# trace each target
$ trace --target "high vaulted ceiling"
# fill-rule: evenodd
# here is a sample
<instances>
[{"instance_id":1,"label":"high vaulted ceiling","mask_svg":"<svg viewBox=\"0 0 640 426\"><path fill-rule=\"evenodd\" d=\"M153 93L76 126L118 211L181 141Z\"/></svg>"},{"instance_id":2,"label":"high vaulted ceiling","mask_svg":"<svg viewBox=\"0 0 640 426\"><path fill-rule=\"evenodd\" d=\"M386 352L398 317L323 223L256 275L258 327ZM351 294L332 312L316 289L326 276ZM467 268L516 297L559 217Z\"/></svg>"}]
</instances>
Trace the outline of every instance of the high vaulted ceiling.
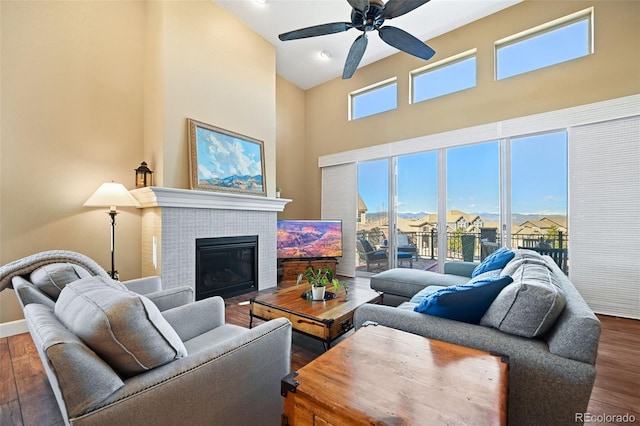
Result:
<instances>
[{"instance_id":1,"label":"high vaulted ceiling","mask_svg":"<svg viewBox=\"0 0 640 426\"><path fill-rule=\"evenodd\" d=\"M341 76L347 54L351 45L360 32L354 29L341 33L283 42L278 39L279 34L301 28L332 22L350 22L351 5L345 0L213 0L270 42L276 47L277 73L288 80L305 90L334 78ZM398 27L426 42L435 37L516 4L524 0L433 0L407 14L384 23ZM396 53L399 51L385 43L374 33L369 38L369 43L359 67L361 67ZM328 52L329 58L322 58L320 52ZM431 61L440 59L437 54Z\"/></svg>"}]
</instances>

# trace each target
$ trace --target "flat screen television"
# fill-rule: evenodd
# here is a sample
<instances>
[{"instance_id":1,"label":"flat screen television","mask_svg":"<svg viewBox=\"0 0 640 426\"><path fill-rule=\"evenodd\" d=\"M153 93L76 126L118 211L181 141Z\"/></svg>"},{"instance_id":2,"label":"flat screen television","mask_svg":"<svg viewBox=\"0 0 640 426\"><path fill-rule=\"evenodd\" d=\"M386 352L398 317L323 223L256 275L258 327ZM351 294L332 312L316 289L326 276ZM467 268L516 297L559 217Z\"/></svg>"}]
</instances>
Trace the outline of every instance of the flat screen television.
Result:
<instances>
[{"instance_id":1,"label":"flat screen television","mask_svg":"<svg viewBox=\"0 0 640 426\"><path fill-rule=\"evenodd\" d=\"M342 256L342 220L277 220L277 259L313 259L334 258Z\"/></svg>"}]
</instances>

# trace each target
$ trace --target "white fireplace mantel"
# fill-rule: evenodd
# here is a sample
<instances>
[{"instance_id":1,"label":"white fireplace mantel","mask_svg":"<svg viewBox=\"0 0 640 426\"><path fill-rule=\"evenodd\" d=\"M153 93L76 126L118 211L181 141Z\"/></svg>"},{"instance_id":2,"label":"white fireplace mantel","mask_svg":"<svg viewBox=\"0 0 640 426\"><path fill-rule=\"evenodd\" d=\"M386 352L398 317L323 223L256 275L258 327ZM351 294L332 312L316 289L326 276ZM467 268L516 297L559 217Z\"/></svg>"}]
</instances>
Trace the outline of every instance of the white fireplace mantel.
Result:
<instances>
[{"instance_id":1,"label":"white fireplace mantel","mask_svg":"<svg viewBox=\"0 0 640 426\"><path fill-rule=\"evenodd\" d=\"M230 192L219 192L158 187L148 187L132 190L131 194L140 202L142 213L142 272L144 276L161 275L163 288L175 288L187 284L195 289L196 277L196 239L209 238L243 236L257 236L259 240L258 249L258 288L263 289L277 286L277 260L276 256L277 236L277 216L291 200Z\"/></svg>"},{"instance_id":2,"label":"white fireplace mantel","mask_svg":"<svg viewBox=\"0 0 640 426\"><path fill-rule=\"evenodd\" d=\"M159 187L146 187L129 191L140 202L141 208L158 207L172 207L206 209L235 210L263 211L282 212L286 204L293 200L280 198L274 198L234 193L182 189Z\"/></svg>"}]
</instances>

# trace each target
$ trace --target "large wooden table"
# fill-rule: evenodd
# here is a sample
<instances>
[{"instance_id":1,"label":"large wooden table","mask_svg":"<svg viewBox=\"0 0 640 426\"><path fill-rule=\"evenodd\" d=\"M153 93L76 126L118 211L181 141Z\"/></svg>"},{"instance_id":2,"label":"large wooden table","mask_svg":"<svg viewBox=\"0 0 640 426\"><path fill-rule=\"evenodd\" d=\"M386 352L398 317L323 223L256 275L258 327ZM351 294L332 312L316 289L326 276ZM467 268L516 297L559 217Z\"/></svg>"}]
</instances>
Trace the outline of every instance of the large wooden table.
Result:
<instances>
[{"instance_id":1,"label":"large wooden table","mask_svg":"<svg viewBox=\"0 0 640 426\"><path fill-rule=\"evenodd\" d=\"M353 328L353 315L356 308L366 303L381 303L383 294L368 288L353 286L348 289L347 294L342 286L336 293L336 298L332 300L320 301L308 301L300 296L306 291L310 290L309 284L278 289L273 293L261 295L251 299L250 320L250 328L254 318L269 320L281 317L287 318L291 321L293 329L318 339L324 343L327 349L331 346L332 341ZM334 291L332 287L326 287L330 291Z\"/></svg>"},{"instance_id":2,"label":"large wooden table","mask_svg":"<svg viewBox=\"0 0 640 426\"><path fill-rule=\"evenodd\" d=\"M362 328L298 371L290 374L282 382L282 393L284 397L284 423L293 426L316 425L505 425L507 417L507 360L485 352L411 334L378 325L371 325Z\"/></svg>"}]
</instances>

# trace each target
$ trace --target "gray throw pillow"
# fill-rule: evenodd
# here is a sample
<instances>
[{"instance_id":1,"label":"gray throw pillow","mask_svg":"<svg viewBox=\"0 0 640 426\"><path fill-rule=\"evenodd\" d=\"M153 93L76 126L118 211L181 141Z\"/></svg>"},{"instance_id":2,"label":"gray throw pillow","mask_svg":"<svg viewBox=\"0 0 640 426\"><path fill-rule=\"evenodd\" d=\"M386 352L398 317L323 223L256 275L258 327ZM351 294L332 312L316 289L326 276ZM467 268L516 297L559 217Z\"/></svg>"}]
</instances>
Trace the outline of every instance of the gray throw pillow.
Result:
<instances>
[{"instance_id":1,"label":"gray throw pillow","mask_svg":"<svg viewBox=\"0 0 640 426\"><path fill-rule=\"evenodd\" d=\"M120 284L111 280L100 277L90 277L68 284L62 291L55 307L55 314L63 324L122 376L126 378L186 356L188 351L175 331L152 302L145 297L130 291Z\"/></svg>"},{"instance_id":2,"label":"gray throw pillow","mask_svg":"<svg viewBox=\"0 0 640 426\"><path fill-rule=\"evenodd\" d=\"M92 276L87 270L77 265L69 263L54 263L41 266L31 273L29 279L38 289L46 294L55 301L59 296L62 289L68 284L83 278Z\"/></svg>"},{"instance_id":3,"label":"gray throw pillow","mask_svg":"<svg viewBox=\"0 0 640 426\"><path fill-rule=\"evenodd\" d=\"M55 316L53 310L38 303L33 303L26 306L24 310L27 323L37 345L45 352L51 367L54 371L64 396L67 412L70 418L75 417L86 410L94 407L117 390L124 386L124 382L113 369L83 342L66 328Z\"/></svg>"},{"instance_id":4,"label":"gray throw pillow","mask_svg":"<svg viewBox=\"0 0 640 426\"><path fill-rule=\"evenodd\" d=\"M546 266L546 264L539 253L535 251L526 249L515 249L512 251L516 254L513 259L505 265L501 272L502 275L508 275L513 276L520 266L524 264L536 264Z\"/></svg>"},{"instance_id":5,"label":"gray throw pillow","mask_svg":"<svg viewBox=\"0 0 640 426\"><path fill-rule=\"evenodd\" d=\"M558 285L554 282L556 278L546 266L535 263L522 263L512 276L513 282L504 288L496 298L481 319L480 324L493 327L507 333L527 337L535 337L544 334L555 322L565 306L564 294Z\"/></svg>"}]
</instances>

